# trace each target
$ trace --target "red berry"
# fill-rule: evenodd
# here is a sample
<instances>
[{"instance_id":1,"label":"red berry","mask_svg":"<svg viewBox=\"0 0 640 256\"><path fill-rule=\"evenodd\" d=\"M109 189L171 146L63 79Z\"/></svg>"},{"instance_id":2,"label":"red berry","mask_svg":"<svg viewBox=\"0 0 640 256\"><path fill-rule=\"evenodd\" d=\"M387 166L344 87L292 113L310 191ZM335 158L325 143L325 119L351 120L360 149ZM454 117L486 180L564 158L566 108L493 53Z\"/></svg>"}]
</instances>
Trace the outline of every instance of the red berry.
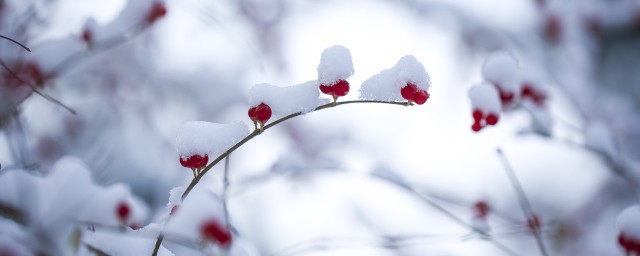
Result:
<instances>
[{"instance_id":1,"label":"red berry","mask_svg":"<svg viewBox=\"0 0 640 256\"><path fill-rule=\"evenodd\" d=\"M92 44L93 40L93 36L92 32L87 29L84 29L82 33L82 40L87 44Z\"/></svg>"},{"instance_id":2,"label":"red berry","mask_svg":"<svg viewBox=\"0 0 640 256\"><path fill-rule=\"evenodd\" d=\"M118 219L122 222L126 222L128 219L130 215L131 211L130 206L125 202L120 202L116 207L116 212Z\"/></svg>"},{"instance_id":3,"label":"red berry","mask_svg":"<svg viewBox=\"0 0 640 256\"><path fill-rule=\"evenodd\" d=\"M340 80L338 81L333 86L333 92L334 96L342 97L343 96L347 95L347 94L349 91L349 83L345 80Z\"/></svg>"},{"instance_id":4,"label":"red berry","mask_svg":"<svg viewBox=\"0 0 640 256\"><path fill-rule=\"evenodd\" d=\"M407 85L402 88L401 89L401 95L402 97L410 102L413 102L415 93L419 90L417 86L415 84L411 83L407 83Z\"/></svg>"},{"instance_id":5,"label":"red berry","mask_svg":"<svg viewBox=\"0 0 640 256\"><path fill-rule=\"evenodd\" d=\"M205 239L219 244L223 247L229 247L231 243L232 239L231 233L216 220L207 220L201 227L201 236Z\"/></svg>"},{"instance_id":6,"label":"red berry","mask_svg":"<svg viewBox=\"0 0 640 256\"><path fill-rule=\"evenodd\" d=\"M153 23L160 18L164 17L166 14L167 10L164 4L164 3L156 1L157 2L154 2L145 19L145 21L149 24Z\"/></svg>"},{"instance_id":7,"label":"red berry","mask_svg":"<svg viewBox=\"0 0 640 256\"><path fill-rule=\"evenodd\" d=\"M176 205L172 207L170 211L170 215L173 215L178 211L179 207L180 206Z\"/></svg>"},{"instance_id":8,"label":"red berry","mask_svg":"<svg viewBox=\"0 0 640 256\"><path fill-rule=\"evenodd\" d=\"M260 103L256 108L256 114L257 120L263 124L265 123L271 118L272 112L271 108L266 104L264 103Z\"/></svg>"},{"instance_id":9,"label":"red berry","mask_svg":"<svg viewBox=\"0 0 640 256\"><path fill-rule=\"evenodd\" d=\"M416 104L421 105L425 103L429 97L429 95L427 91L423 90L418 90L413 96L413 100L414 100Z\"/></svg>"},{"instance_id":10,"label":"red berry","mask_svg":"<svg viewBox=\"0 0 640 256\"><path fill-rule=\"evenodd\" d=\"M474 204L473 208L476 216L481 217L486 217L490 209L489 205L485 202L483 201L479 201Z\"/></svg>"},{"instance_id":11,"label":"red berry","mask_svg":"<svg viewBox=\"0 0 640 256\"><path fill-rule=\"evenodd\" d=\"M250 107L248 111L248 115L253 122L256 122L257 120L256 111L256 107Z\"/></svg>"},{"instance_id":12,"label":"red berry","mask_svg":"<svg viewBox=\"0 0 640 256\"><path fill-rule=\"evenodd\" d=\"M474 123L471 128L475 132L479 132L483 127L480 122L479 120L475 122Z\"/></svg>"},{"instance_id":13,"label":"red berry","mask_svg":"<svg viewBox=\"0 0 640 256\"><path fill-rule=\"evenodd\" d=\"M563 29L561 21L557 15L551 15L547 16L544 26L544 32L547 39L553 42L558 42L561 38L563 31Z\"/></svg>"},{"instance_id":14,"label":"red berry","mask_svg":"<svg viewBox=\"0 0 640 256\"><path fill-rule=\"evenodd\" d=\"M190 168L196 168L196 169L204 167L208 162L208 156L206 153L204 156L198 155L193 155L186 157L181 156L180 158L180 162L183 167Z\"/></svg>"},{"instance_id":15,"label":"red berry","mask_svg":"<svg viewBox=\"0 0 640 256\"><path fill-rule=\"evenodd\" d=\"M534 215L529 219L527 221L527 227L532 231L539 230L541 226L540 220L538 216L536 214L532 214Z\"/></svg>"},{"instance_id":16,"label":"red berry","mask_svg":"<svg viewBox=\"0 0 640 256\"><path fill-rule=\"evenodd\" d=\"M329 95L333 95L333 87L331 85L327 85L321 84L319 88L322 93Z\"/></svg>"},{"instance_id":17,"label":"red berry","mask_svg":"<svg viewBox=\"0 0 640 256\"><path fill-rule=\"evenodd\" d=\"M488 125L493 125L497 124L497 123L499 119L497 114L495 113L489 113L486 118L485 120Z\"/></svg>"},{"instance_id":18,"label":"red berry","mask_svg":"<svg viewBox=\"0 0 640 256\"><path fill-rule=\"evenodd\" d=\"M477 122L483 118L483 114L481 109L477 108L475 110L474 108L472 115L474 119L475 122Z\"/></svg>"}]
</instances>

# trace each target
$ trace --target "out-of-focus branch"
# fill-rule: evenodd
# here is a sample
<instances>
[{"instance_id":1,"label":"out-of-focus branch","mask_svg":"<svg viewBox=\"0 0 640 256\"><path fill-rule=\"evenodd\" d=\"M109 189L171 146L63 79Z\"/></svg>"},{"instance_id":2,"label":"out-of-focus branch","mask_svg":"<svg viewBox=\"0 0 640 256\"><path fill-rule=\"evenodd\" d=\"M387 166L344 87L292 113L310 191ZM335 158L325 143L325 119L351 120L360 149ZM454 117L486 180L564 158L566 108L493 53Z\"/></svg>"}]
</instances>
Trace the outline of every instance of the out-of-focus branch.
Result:
<instances>
[{"instance_id":1,"label":"out-of-focus branch","mask_svg":"<svg viewBox=\"0 0 640 256\"><path fill-rule=\"evenodd\" d=\"M0 60L0 64L11 76L13 78L29 86L31 90L45 99L63 108L71 113L75 115L76 111L69 107L64 104L58 100L42 92L34 85L27 81L26 81L18 76L15 72L8 67L4 61Z\"/></svg>"},{"instance_id":2,"label":"out-of-focus branch","mask_svg":"<svg viewBox=\"0 0 640 256\"><path fill-rule=\"evenodd\" d=\"M508 160L500 148L499 147L496 151L503 165L508 177L516 192L517 197L520 205L528 221L533 221L537 219L532 209L530 202L525 193L523 188L518 179L513 169ZM539 248L543 256L547 256L548 254L541 235L540 225L530 225L530 229L531 228Z\"/></svg>"},{"instance_id":3,"label":"out-of-focus branch","mask_svg":"<svg viewBox=\"0 0 640 256\"><path fill-rule=\"evenodd\" d=\"M21 43L16 40L13 39L5 36L4 35L0 35L0 38L2 38L12 42L18 45L24 49L29 52L31 52L31 51L28 47Z\"/></svg>"},{"instance_id":4,"label":"out-of-focus branch","mask_svg":"<svg viewBox=\"0 0 640 256\"><path fill-rule=\"evenodd\" d=\"M21 211L10 206L3 204L0 203L0 216L3 216L16 222L22 225L26 225L27 223L27 216Z\"/></svg>"}]
</instances>

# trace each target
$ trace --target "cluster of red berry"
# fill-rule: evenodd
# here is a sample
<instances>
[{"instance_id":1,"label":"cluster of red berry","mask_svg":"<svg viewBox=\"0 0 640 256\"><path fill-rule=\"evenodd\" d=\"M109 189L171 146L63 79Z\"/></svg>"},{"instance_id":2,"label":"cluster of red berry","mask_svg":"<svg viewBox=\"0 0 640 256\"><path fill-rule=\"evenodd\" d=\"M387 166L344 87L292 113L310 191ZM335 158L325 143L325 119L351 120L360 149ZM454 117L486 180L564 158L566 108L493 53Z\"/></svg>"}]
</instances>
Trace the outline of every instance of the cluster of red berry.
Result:
<instances>
[{"instance_id":1,"label":"cluster of red berry","mask_svg":"<svg viewBox=\"0 0 640 256\"><path fill-rule=\"evenodd\" d=\"M348 93L350 89L349 84L346 80L339 80L334 83L329 85L321 84L319 88L322 93L332 96L333 98L334 103L336 103L338 97L346 96Z\"/></svg>"},{"instance_id":2,"label":"cluster of red berry","mask_svg":"<svg viewBox=\"0 0 640 256\"><path fill-rule=\"evenodd\" d=\"M618 243L623 247L626 252L626 255L633 255L635 252L635 255L640 255L640 241L637 240L629 237L621 233L618 237Z\"/></svg>"},{"instance_id":3,"label":"cluster of red berry","mask_svg":"<svg viewBox=\"0 0 640 256\"><path fill-rule=\"evenodd\" d=\"M405 86L401 88L401 96L405 99L410 103L414 103L414 102L419 105L421 105L425 103L430 96L428 92L425 90L419 89L414 83L408 82Z\"/></svg>"},{"instance_id":4,"label":"cluster of red berry","mask_svg":"<svg viewBox=\"0 0 640 256\"><path fill-rule=\"evenodd\" d=\"M472 129L474 132L478 132L487 125L495 125L498 123L499 119L499 115L496 113L490 112L485 114L481 109L477 108L473 110L472 114L474 121L473 126L472 124Z\"/></svg>"},{"instance_id":5,"label":"cluster of red berry","mask_svg":"<svg viewBox=\"0 0 640 256\"><path fill-rule=\"evenodd\" d=\"M201 237L205 240L213 242L219 244L222 248L227 248L231 245L232 241L232 235L228 229L224 225L215 219L211 219L204 222L201 226Z\"/></svg>"}]
</instances>

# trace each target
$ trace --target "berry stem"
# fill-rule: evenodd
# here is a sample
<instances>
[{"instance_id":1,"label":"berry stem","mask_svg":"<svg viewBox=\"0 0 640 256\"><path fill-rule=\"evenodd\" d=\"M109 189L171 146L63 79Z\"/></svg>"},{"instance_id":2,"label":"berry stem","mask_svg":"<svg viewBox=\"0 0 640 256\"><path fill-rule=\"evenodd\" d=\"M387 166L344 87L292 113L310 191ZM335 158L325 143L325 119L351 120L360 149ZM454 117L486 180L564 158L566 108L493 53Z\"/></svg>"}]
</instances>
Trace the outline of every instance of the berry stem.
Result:
<instances>
[{"instance_id":1,"label":"berry stem","mask_svg":"<svg viewBox=\"0 0 640 256\"><path fill-rule=\"evenodd\" d=\"M517 196L520 205L527 220L527 221L532 220L535 216L532 209L530 202L525 193L523 188L518 179L510 163L504 154L501 148L497 148L496 151L504 167L505 172L506 172L510 182L513 186ZM537 243L542 255L547 256L548 254L545 246L542 239L541 234L540 225L535 225L532 230Z\"/></svg>"},{"instance_id":2,"label":"berry stem","mask_svg":"<svg viewBox=\"0 0 640 256\"><path fill-rule=\"evenodd\" d=\"M31 51L28 47L21 43L16 40L13 39L2 35L0 35L0 38L2 38L12 42L16 44L26 50L26 51L31 52Z\"/></svg>"}]
</instances>

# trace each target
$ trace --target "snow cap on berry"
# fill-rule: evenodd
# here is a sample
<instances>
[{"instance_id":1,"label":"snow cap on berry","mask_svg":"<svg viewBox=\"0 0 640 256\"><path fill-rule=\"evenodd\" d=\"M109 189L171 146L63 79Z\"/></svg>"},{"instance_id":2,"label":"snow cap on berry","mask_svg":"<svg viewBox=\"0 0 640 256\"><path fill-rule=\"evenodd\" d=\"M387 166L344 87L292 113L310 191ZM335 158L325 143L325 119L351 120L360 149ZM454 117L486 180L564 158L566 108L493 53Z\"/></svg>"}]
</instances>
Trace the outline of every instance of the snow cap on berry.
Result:
<instances>
[{"instance_id":1,"label":"snow cap on berry","mask_svg":"<svg viewBox=\"0 0 640 256\"><path fill-rule=\"evenodd\" d=\"M250 90L250 98L249 103L251 107L257 106L262 103L266 104L271 108L273 116L276 118L299 112L306 113L313 110L322 103L322 102L319 96L320 94L317 81L313 80L301 84L285 87L281 87L269 84L258 84L253 86Z\"/></svg>"},{"instance_id":2,"label":"snow cap on berry","mask_svg":"<svg viewBox=\"0 0 640 256\"><path fill-rule=\"evenodd\" d=\"M377 100L402 101L401 89L410 83L416 85L418 89L426 91L431 87L431 80L423 65L412 55L408 55L403 57L391 68L384 70L368 79L364 81L360 89L360 99Z\"/></svg>"},{"instance_id":3,"label":"snow cap on berry","mask_svg":"<svg viewBox=\"0 0 640 256\"><path fill-rule=\"evenodd\" d=\"M181 158L185 158L194 155L199 155L203 156L207 154L211 160L224 152L249 134L249 129L243 122L237 121L226 124L222 124L200 121L192 121L186 123L179 129L176 141L176 149Z\"/></svg>"},{"instance_id":4,"label":"snow cap on berry","mask_svg":"<svg viewBox=\"0 0 640 256\"><path fill-rule=\"evenodd\" d=\"M629 239L635 240L640 242L640 205L635 205L627 208L621 212L617 219L617 226L619 230L623 235Z\"/></svg>"},{"instance_id":5,"label":"snow cap on berry","mask_svg":"<svg viewBox=\"0 0 640 256\"><path fill-rule=\"evenodd\" d=\"M346 47L339 45L335 45L325 49L322 53L320 63L317 69L318 73L318 82L323 85L331 85L340 80L346 80L355 73L350 52Z\"/></svg>"},{"instance_id":6,"label":"snow cap on berry","mask_svg":"<svg viewBox=\"0 0 640 256\"><path fill-rule=\"evenodd\" d=\"M518 62L511 54L505 51L498 51L493 53L486 58L482 68L482 74L485 79L495 84L501 90L508 93L512 93L516 94L519 93L519 79Z\"/></svg>"},{"instance_id":7,"label":"snow cap on berry","mask_svg":"<svg viewBox=\"0 0 640 256\"><path fill-rule=\"evenodd\" d=\"M470 88L468 93L471 103L472 110L479 109L485 116L489 113L493 113L498 114L501 112L501 103L498 91L494 86L486 82L474 85Z\"/></svg>"}]
</instances>

